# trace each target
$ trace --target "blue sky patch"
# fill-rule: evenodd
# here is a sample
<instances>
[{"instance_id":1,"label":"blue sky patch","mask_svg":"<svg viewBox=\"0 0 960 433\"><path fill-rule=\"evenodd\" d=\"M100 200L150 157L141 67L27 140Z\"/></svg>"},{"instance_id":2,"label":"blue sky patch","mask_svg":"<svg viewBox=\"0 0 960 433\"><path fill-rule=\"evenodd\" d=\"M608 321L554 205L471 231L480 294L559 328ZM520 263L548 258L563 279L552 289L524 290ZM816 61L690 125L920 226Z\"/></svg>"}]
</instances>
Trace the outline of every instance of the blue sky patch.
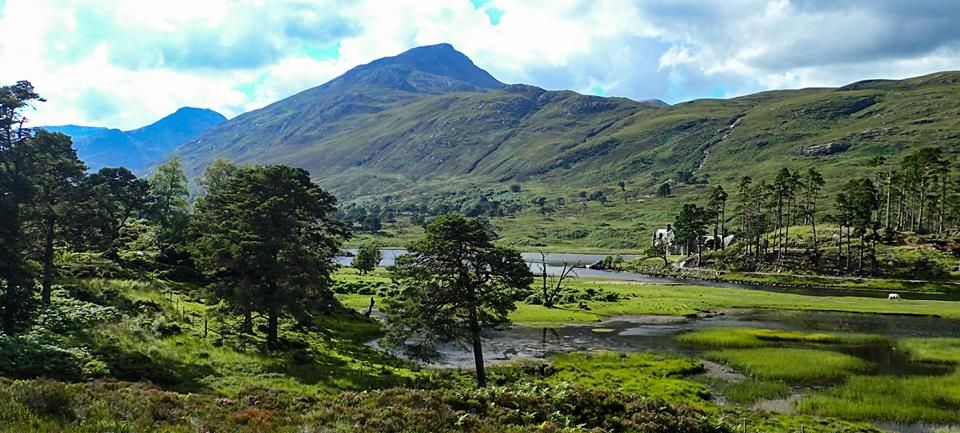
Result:
<instances>
[{"instance_id":1,"label":"blue sky patch","mask_svg":"<svg viewBox=\"0 0 960 433\"><path fill-rule=\"evenodd\" d=\"M491 0L469 0L475 9L482 10L488 17L490 24L495 26L499 24L504 11L503 9L496 8Z\"/></svg>"},{"instance_id":2,"label":"blue sky patch","mask_svg":"<svg viewBox=\"0 0 960 433\"><path fill-rule=\"evenodd\" d=\"M303 43L300 47L300 52L305 55L317 60L322 60L335 59L339 57L340 41L336 41L328 44L317 44Z\"/></svg>"}]
</instances>

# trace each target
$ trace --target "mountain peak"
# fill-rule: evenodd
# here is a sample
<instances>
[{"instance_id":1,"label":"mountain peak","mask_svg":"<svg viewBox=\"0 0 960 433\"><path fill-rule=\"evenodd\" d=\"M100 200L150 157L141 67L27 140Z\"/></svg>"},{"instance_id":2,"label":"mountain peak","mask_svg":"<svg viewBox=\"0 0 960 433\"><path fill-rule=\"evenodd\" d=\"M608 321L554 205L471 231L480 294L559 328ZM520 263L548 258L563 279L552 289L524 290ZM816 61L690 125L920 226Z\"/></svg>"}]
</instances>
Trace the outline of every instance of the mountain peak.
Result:
<instances>
[{"instance_id":1,"label":"mountain peak","mask_svg":"<svg viewBox=\"0 0 960 433\"><path fill-rule=\"evenodd\" d=\"M451 91L496 89L505 86L486 71L476 66L469 57L458 51L451 44L442 43L413 48L394 56L382 58L356 67L334 80L330 84L353 86L355 85L385 87L399 90L414 91L429 93L444 93Z\"/></svg>"},{"instance_id":2,"label":"mountain peak","mask_svg":"<svg viewBox=\"0 0 960 433\"><path fill-rule=\"evenodd\" d=\"M209 122L216 123L227 120L226 117L215 111L210 109L185 106L178 109L173 113L165 117L158 122L166 120L179 118L196 119L202 119Z\"/></svg>"}]
</instances>

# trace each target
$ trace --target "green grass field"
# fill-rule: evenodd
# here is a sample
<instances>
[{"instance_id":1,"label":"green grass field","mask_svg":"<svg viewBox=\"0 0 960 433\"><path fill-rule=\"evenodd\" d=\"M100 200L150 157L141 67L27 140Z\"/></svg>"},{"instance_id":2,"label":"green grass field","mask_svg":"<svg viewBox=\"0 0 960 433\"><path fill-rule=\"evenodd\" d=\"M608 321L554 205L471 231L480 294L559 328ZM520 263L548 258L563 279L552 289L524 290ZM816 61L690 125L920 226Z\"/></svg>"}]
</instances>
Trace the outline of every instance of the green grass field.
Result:
<instances>
[{"instance_id":1,"label":"green grass field","mask_svg":"<svg viewBox=\"0 0 960 433\"><path fill-rule=\"evenodd\" d=\"M856 357L835 352L811 349L789 348L755 348L753 349L736 349L708 352L704 355L707 359L728 364L754 378L765 380L780 380L791 383L804 383L842 379L852 374L870 368L867 363Z\"/></svg>"}]
</instances>

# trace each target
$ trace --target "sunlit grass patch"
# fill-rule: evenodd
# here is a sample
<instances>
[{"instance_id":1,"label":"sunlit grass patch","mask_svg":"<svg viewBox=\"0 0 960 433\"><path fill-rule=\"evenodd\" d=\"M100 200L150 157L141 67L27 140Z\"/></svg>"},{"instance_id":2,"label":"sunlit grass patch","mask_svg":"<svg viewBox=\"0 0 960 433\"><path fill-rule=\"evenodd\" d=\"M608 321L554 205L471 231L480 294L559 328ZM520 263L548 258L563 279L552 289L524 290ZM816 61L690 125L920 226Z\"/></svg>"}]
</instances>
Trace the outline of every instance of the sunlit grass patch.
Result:
<instances>
[{"instance_id":1,"label":"sunlit grass patch","mask_svg":"<svg viewBox=\"0 0 960 433\"><path fill-rule=\"evenodd\" d=\"M771 381L763 380L748 379L738 382L731 382L716 386L719 392L730 402L746 405L752 404L758 401L781 398L785 397L790 394L791 387L787 384L781 381Z\"/></svg>"},{"instance_id":2,"label":"sunlit grass patch","mask_svg":"<svg viewBox=\"0 0 960 433\"><path fill-rule=\"evenodd\" d=\"M577 352L552 356L550 360L557 372L547 380L554 383L571 382L586 386L610 390L617 390L649 397L660 398L673 402L681 402L694 405L708 398L709 393L705 385L680 379L703 371L702 361L691 358L667 357L651 354L627 354L612 352Z\"/></svg>"},{"instance_id":3,"label":"sunlit grass patch","mask_svg":"<svg viewBox=\"0 0 960 433\"><path fill-rule=\"evenodd\" d=\"M681 343L702 346L720 348L748 348L761 347L774 342L791 342L837 344L856 344L885 343L889 341L885 336L865 334L846 334L814 333L757 328L730 328L712 327L689 332L677 336L677 341Z\"/></svg>"},{"instance_id":4,"label":"sunlit grass patch","mask_svg":"<svg viewBox=\"0 0 960 433\"><path fill-rule=\"evenodd\" d=\"M910 353L911 359L918 361L931 362L954 363L960 363L960 338L907 338L898 342L899 346Z\"/></svg>"},{"instance_id":5,"label":"sunlit grass patch","mask_svg":"<svg viewBox=\"0 0 960 433\"><path fill-rule=\"evenodd\" d=\"M869 368L869 364L861 359L841 353L811 349L787 348L757 348L753 349L741 349L707 352L704 356L708 359L728 364L756 379L779 380L794 383L839 379Z\"/></svg>"},{"instance_id":6,"label":"sunlit grass patch","mask_svg":"<svg viewBox=\"0 0 960 433\"><path fill-rule=\"evenodd\" d=\"M960 422L960 372L947 376L901 377L877 376L853 376L845 383L822 393L805 396L796 406L803 412L823 416L830 416L858 420L881 420L905 422L934 422L953 423Z\"/></svg>"}]
</instances>

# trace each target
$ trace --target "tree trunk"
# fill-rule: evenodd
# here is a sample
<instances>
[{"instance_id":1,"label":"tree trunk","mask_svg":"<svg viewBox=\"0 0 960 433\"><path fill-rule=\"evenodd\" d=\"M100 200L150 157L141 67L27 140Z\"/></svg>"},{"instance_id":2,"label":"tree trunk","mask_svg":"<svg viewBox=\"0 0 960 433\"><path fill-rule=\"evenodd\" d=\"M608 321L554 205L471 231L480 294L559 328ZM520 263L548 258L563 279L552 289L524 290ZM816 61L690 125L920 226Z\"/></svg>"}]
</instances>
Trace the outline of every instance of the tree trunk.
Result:
<instances>
[{"instance_id":1,"label":"tree trunk","mask_svg":"<svg viewBox=\"0 0 960 433\"><path fill-rule=\"evenodd\" d=\"M477 380L478 387L483 388L486 386L486 379L484 363L482 349L481 332L478 314L475 307L471 307L469 317L470 327Z\"/></svg>"},{"instance_id":2,"label":"tree trunk","mask_svg":"<svg viewBox=\"0 0 960 433\"><path fill-rule=\"evenodd\" d=\"M702 257L702 252L704 244L702 237L698 236L697 241L697 267L699 268L701 267Z\"/></svg>"},{"instance_id":3,"label":"tree trunk","mask_svg":"<svg viewBox=\"0 0 960 433\"><path fill-rule=\"evenodd\" d=\"M272 306L268 309L267 344L267 349L272 350L276 349L278 345L278 310L276 306Z\"/></svg>"},{"instance_id":4,"label":"tree trunk","mask_svg":"<svg viewBox=\"0 0 960 433\"><path fill-rule=\"evenodd\" d=\"M725 201L721 204L720 221L721 226L720 233L721 237L720 241L721 249L725 249L725 206L726 202Z\"/></svg>"},{"instance_id":5,"label":"tree trunk","mask_svg":"<svg viewBox=\"0 0 960 433\"><path fill-rule=\"evenodd\" d=\"M46 305L49 305L51 301L51 296L54 267L54 244L55 224L53 218L45 218L44 248L43 251L43 269L41 289L41 302Z\"/></svg>"},{"instance_id":6,"label":"tree trunk","mask_svg":"<svg viewBox=\"0 0 960 433\"><path fill-rule=\"evenodd\" d=\"M846 229L846 235L847 239L846 244L846 256L845 265L846 269L850 270L851 256L851 227L848 226Z\"/></svg>"},{"instance_id":7,"label":"tree trunk","mask_svg":"<svg viewBox=\"0 0 960 433\"><path fill-rule=\"evenodd\" d=\"M941 177L941 183L939 204L938 219L938 224L937 233L943 233L944 227L944 204L946 200L948 195L947 186L947 175L945 172Z\"/></svg>"},{"instance_id":8,"label":"tree trunk","mask_svg":"<svg viewBox=\"0 0 960 433\"><path fill-rule=\"evenodd\" d=\"M897 217L897 221L896 230L901 231L903 227L903 216L904 196L902 186L898 188L898 198Z\"/></svg>"},{"instance_id":9,"label":"tree trunk","mask_svg":"<svg viewBox=\"0 0 960 433\"><path fill-rule=\"evenodd\" d=\"M863 270L863 264L865 244L865 240L864 235L860 235L860 243L858 263L858 274L862 274Z\"/></svg>"},{"instance_id":10,"label":"tree trunk","mask_svg":"<svg viewBox=\"0 0 960 433\"><path fill-rule=\"evenodd\" d=\"M892 177L888 170L887 179L886 204L885 209L885 223L884 227L889 230L891 223L891 206L892 184Z\"/></svg>"},{"instance_id":11,"label":"tree trunk","mask_svg":"<svg viewBox=\"0 0 960 433\"><path fill-rule=\"evenodd\" d=\"M789 231L791 224L791 220L792 214L790 202L789 200L787 203L787 215L785 232L784 243L783 251L786 252L789 245Z\"/></svg>"},{"instance_id":12,"label":"tree trunk","mask_svg":"<svg viewBox=\"0 0 960 433\"><path fill-rule=\"evenodd\" d=\"M241 327L241 333L249 335L253 333L253 323L252 310L249 308L244 308L243 315L243 321Z\"/></svg>"},{"instance_id":13,"label":"tree trunk","mask_svg":"<svg viewBox=\"0 0 960 433\"><path fill-rule=\"evenodd\" d=\"M15 193L11 199L14 203L12 207L12 215L10 221L12 235L6 247L10 249L10 274L4 276L6 279L6 289L3 296L3 309L2 326L3 330L6 335L14 335L19 315L19 311L20 303L18 298L22 289L19 285L20 280L23 278L21 264L20 223L20 218L18 199Z\"/></svg>"},{"instance_id":14,"label":"tree trunk","mask_svg":"<svg viewBox=\"0 0 960 433\"><path fill-rule=\"evenodd\" d=\"M547 281L547 272L545 254L543 251L540 251L541 257L541 270L542 284L543 302L545 306L549 308L553 306L552 300L550 296Z\"/></svg>"},{"instance_id":15,"label":"tree trunk","mask_svg":"<svg viewBox=\"0 0 960 433\"><path fill-rule=\"evenodd\" d=\"M919 204L919 208L917 220L917 230L916 230L918 234L923 232L923 222L925 206L926 196L926 179L921 180L920 189Z\"/></svg>"},{"instance_id":16,"label":"tree trunk","mask_svg":"<svg viewBox=\"0 0 960 433\"><path fill-rule=\"evenodd\" d=\"M820 263L820 253L818 243L817 233L816 226L816 201L812 201L809 215L812 228L812 239L815 258L815 264L819 269Z\"/></svg>"},{"instance_id":17,"label":"tree trunk","mask_svg":"<svg viewBox=\"0 0 960 433\"><path fill-rule=\"evenodd\" d=\"M837 245L838 249L837 250L837 265L838 271L843 263L843 225L839 229L839 237Z\"/></svg>"},{"instance_id":18,"label":"tree trunk","mask_svg":"<svg viewBox=\"0 0 960 433\"><path fill-rule=\"evenodd\" d=\"M364 314L367 318L371 317L373 308L374 308L375 304L375 299L376 298L372 297L370 299L370 303L368 309Z\"/></svg>"}]
</instances>

